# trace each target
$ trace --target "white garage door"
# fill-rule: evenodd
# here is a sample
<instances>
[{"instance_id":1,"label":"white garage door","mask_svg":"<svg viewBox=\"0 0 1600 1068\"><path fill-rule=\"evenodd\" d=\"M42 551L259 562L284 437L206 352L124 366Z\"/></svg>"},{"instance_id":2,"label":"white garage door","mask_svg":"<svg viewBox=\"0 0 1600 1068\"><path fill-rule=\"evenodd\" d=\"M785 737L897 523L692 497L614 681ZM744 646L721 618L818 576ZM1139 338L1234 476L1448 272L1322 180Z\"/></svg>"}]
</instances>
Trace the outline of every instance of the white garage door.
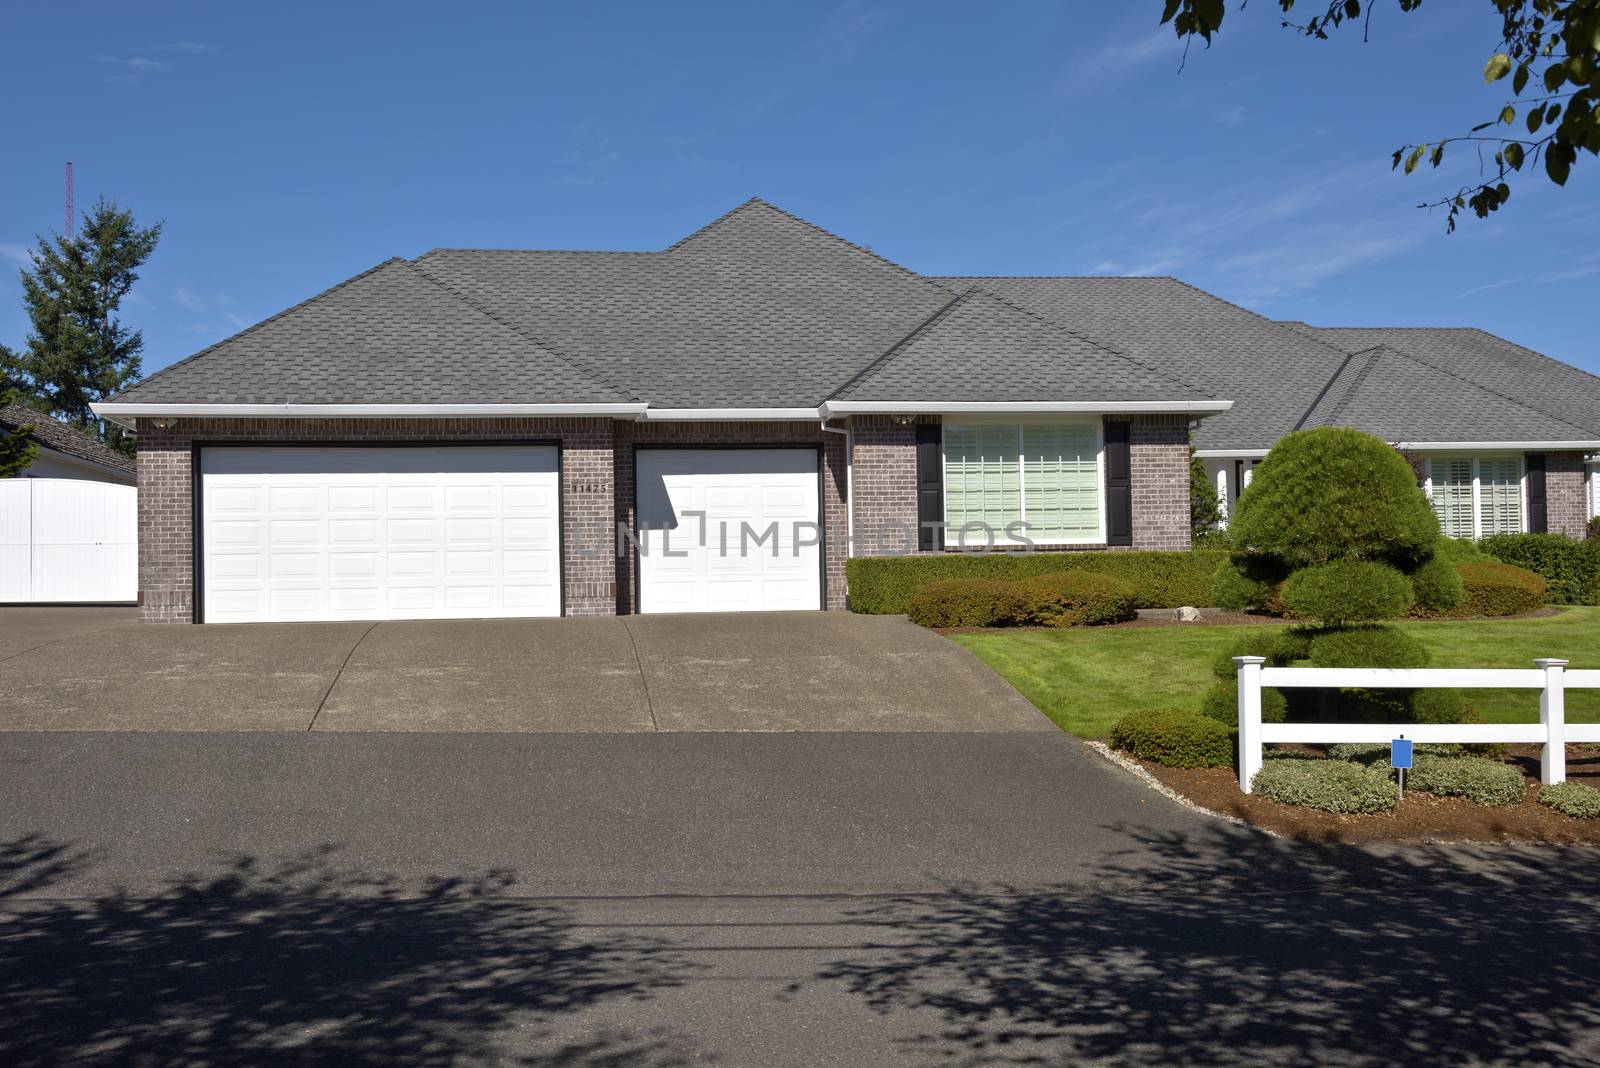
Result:
<instances>
[{"instance_id":1,"label":"white garage door","mask_svg":"<svg viewBox=\"0 0 1600 1068\"><path fill-rule=\"evenodd\" d=\"M208 622L551 616L560 615L559 460L554 446L364 447L206 447L201 450L203 535L203 619Z\"/></svg>"},{"instance_id":2,"label":"white garage door","mask_svg":"<svg viewBox=\"0 0 1600 1068\"><path fill-rule=\"evenodd\" d=\"M638 594L640 612L692 612L820 609L822 598L818 457L815 448L792 449L638 450L636 464L637 525L639 529Z\"/></svg>"},{"instance_id":3,"label":"white garage door","mask_svg":"<svg viewBox=\"0 0 1600 1068\"><path fill-rule=\"evenodd\" d=\"M0 480L0 603L134 602L137 596L137 494L134 486L74 479L15 478Z\"/></svg>"}]
</instances>

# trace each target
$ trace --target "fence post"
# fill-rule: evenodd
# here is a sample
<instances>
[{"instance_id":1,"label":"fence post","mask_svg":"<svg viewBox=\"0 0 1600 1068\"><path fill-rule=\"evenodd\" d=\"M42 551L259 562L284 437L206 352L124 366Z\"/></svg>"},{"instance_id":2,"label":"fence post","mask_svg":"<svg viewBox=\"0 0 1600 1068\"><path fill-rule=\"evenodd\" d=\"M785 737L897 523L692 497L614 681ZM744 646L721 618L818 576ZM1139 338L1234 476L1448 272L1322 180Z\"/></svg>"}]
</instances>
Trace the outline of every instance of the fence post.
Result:
<instances>
[{"instance_id":1,"label":"fence post","mask_svg":"<svg viewBox=\"0 0 1600 1068\"><path fill-rule=\"evenodd\" d=\"M1564 782L1566 778L1565 744L1566 736L1564 710L1564 668L1569 663L1566 659L1545 658L1534 660L1535 664L1544 670L1545 680L1540 699L1540 719L1545 731L1545 741L1541 755L1541 782L1547 784Z\"/></svg>"},{"instance_id":2,"label":"fence post","mask_svg":"<svg viewBox=\"0 0 1600 1068\"><path fill-rule=\"evenodd\" d=\"M1237 656L1232 658L1237 667L1238 695L1238 760L1240 787L1245 794L1251 793L1253 778L1262 765L1262 749L1260 675L1265 658L1257 656Z\"/></svg>"}]
</instances>

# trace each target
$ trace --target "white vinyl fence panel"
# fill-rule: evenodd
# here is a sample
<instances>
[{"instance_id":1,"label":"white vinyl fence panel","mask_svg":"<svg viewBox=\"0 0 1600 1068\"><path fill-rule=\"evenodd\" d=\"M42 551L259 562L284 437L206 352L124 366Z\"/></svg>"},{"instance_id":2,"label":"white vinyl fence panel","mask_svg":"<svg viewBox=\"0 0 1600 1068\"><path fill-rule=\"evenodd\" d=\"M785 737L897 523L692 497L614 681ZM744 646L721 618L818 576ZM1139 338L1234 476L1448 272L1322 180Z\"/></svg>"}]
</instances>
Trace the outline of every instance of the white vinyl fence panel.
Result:
<instances>
[{"instance_id":1,"label":"white vinyl fence panel","mask_svg":"<svg viewBox=\"0 0 1600 1068\"><path fill-rule=\"evenodd\" d=\"M1386 743L1400 737L1423 743L1516 743L1541 745L1541 782L1549 784L1566 780L1565 744L1600 742L1600 724L1567 724L1565 717L1565 690L1600 688L1600 670L1566 670L1567 659L1535 659L1535 669L1405 669L1264 667L1263 657L1241 656L1233 658L1238 674L1239 775L1242 792L1251 793L1253 777L1261 769L1265 743L1331 744L1336 743ZM1261 720L1261 687L1286 688L1349 688L1394 689L1435 688L1524 689L1538 692L1539 723L1465 724L1266 723Z\"/></svg>"},{"instance_id":2,"label":"white vinyl fence panel","mask_svg":"<svg viewBox=\"0 0 1600 1068\"><path fill-rule=\"evenodd\" d=\"M0 603L133 602L137 596L137 490L130 485L70 479L19 478L0 480Z\"/></svg>"}]
</instances>

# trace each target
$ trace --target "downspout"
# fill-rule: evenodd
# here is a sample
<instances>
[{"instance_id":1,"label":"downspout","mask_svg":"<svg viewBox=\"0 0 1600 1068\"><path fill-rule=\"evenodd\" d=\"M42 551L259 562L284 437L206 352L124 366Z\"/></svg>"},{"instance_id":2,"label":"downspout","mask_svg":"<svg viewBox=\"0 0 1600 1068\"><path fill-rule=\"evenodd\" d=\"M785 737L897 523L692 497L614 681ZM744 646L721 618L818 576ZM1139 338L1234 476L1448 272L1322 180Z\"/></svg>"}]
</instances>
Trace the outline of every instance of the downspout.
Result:
<instances>
[{"instance_id":1,"label":"downspout","mask_svg":"<svg viewBox=\"0 0 1600 1068\"><path fill-rule=\"evenodd\" d=\"M828 426L828 418L820 418L819 423L820 430L845 436L846 482L846 521L845 542L847 558L854 556L854 532L853 509L854 505L853 484L853 428L847 424L847 428L835 428Z\"/></svg>"}]
</instances>

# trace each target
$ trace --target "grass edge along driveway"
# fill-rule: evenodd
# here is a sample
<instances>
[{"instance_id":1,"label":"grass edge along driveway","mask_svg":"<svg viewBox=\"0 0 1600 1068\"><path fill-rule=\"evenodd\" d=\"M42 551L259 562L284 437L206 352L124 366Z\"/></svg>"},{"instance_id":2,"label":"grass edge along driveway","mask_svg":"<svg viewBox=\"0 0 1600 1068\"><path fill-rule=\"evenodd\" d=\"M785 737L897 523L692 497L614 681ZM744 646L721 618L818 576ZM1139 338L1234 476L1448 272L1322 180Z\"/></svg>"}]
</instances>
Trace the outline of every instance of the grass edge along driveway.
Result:
<instances>
[{"instance_id":1,"label":"grass edge along driveway","mask_svg":"<svg viewBox=\"0 0 1600 1068\"><path fill-rule=\"evenodd\" d=\"M1269 624L1232 626L1088 627L1057 630L995 631L956 634L951 636L1009 682L1062 729L1083 738L1104 738L1116 720L1132 709L1164 707L1196 709L1212 681L1211 662L1242 635L1261 631ZM1503 620L1402 621L1395 624L1421 641L1432 655L1431 667L1531 668L1535 657L1565 657L1574 668L1600 668L1600 607L1567 607L1556 615ZM1466 700L1490 722L1538 722L1538 691L1468 690ZM1567 691L1567 717L1574 722L1600 722L1600 690Z\"/></svg>"}]
</instances>

